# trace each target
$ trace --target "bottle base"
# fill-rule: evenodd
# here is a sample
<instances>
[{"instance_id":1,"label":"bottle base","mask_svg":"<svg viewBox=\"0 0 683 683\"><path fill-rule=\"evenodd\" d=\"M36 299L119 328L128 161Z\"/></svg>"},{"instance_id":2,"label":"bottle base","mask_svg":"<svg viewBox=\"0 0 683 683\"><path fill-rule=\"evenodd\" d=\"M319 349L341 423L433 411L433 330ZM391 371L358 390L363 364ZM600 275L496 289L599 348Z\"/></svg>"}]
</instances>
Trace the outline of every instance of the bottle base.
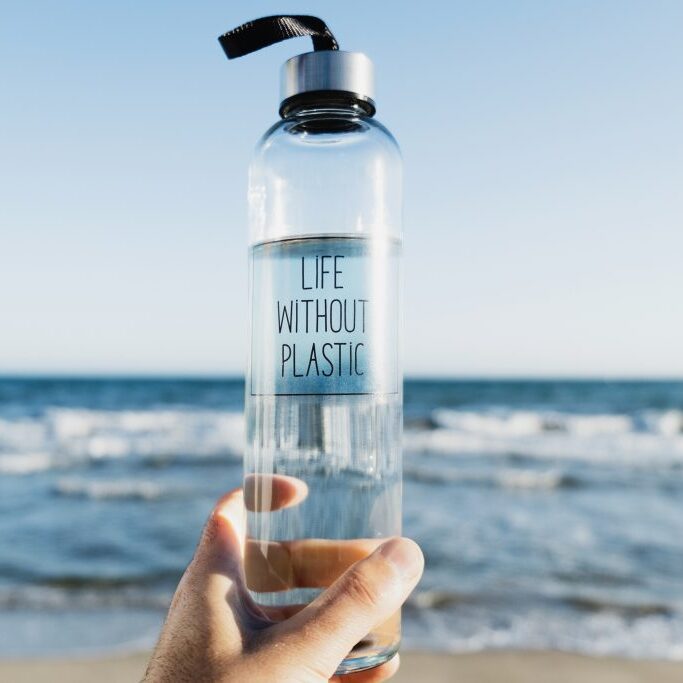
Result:
<instances>
[{"instance_id":1,"label":"bottle base","mask_svg":"<svg viewBox=\"0 0 683 683\"><path fill-rule=\"evenodd\" d=\"M351 651L336 670L335 675L343 675L374 668L383 664L395 656L399 649L399 641L388 647L378 650L372 647L372 643L365 641Z\"/></svg>"}]
</instances>

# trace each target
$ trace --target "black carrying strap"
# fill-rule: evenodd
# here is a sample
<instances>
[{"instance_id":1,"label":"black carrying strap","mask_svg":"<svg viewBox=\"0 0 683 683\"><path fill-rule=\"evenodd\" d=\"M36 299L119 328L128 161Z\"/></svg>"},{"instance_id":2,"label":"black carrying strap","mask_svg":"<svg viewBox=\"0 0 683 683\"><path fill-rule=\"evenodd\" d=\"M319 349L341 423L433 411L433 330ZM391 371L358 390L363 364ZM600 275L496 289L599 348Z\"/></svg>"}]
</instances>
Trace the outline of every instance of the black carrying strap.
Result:
<instances>
[{"instance_id":1,"label":"black carrying strap","mask_svg":"<svg viewBox=\"0 0 683 683\"><path fill-rule=\"evenodd\" d=\"M229 60L240 57L268 46L294 37L311 36L314 50L338 50L338 44L334 36L326 24L319 18L307 15L276 15L261 18L248 22L222 35L218 39Z\"/></svg>"}]
</instances>

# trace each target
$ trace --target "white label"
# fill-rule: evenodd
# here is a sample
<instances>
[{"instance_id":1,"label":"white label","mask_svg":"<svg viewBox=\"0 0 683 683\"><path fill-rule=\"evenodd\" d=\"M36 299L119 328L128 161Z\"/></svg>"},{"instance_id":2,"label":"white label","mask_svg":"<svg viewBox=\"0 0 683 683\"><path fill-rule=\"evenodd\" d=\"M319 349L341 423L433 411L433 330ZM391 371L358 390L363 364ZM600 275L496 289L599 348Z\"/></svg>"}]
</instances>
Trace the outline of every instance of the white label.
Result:
<instances>
[{"instance_id":1,"label":"white label","mask_svg":"<svg viewBox=\"0 0 683 683\"><path fill-rule=\"evenodd\" d=\"M251 252L252 304L252 335L250 389L252 395L360 394L393 393L398 392L398 261L400 245L393 241L343 237L318 237L270 242L254 246Z\"/></svg>"}]
</instances>

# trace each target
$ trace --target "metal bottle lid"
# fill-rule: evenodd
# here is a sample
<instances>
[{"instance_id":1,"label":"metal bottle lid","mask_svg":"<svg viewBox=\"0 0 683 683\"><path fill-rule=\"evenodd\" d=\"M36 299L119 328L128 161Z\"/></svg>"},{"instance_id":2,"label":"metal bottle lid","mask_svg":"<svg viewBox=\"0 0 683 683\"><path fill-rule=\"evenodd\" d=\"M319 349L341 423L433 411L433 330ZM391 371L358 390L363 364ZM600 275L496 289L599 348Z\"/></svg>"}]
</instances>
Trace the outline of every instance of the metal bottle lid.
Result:
<instances>
[{"instance_id":1,"label":"metal bottle lid","mask_svg":"<svg viewBox=\"0 0 683 683\"><path fill-rule=\"evenodd\" d=\"M280 112L283 116L296 102L303 99L312 100L317 98L326 99L353 99L370 115L375 113L374 66L371 60L363 53L337 50L318 50L294 56L284 63L281 73L281 99Z\"/></svg>"}]
</instances>

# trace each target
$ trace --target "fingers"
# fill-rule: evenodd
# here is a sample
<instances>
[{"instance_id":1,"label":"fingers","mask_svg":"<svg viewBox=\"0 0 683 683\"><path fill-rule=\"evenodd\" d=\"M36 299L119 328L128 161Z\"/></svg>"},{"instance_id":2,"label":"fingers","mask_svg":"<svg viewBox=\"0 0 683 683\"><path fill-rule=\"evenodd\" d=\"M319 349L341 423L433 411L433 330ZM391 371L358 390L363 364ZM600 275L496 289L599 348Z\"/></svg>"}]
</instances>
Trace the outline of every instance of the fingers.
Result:
<instances>
[{"instance_id":1,"label":"fingers","mask_svg":"<svg viewBox=\"0 0 683 683\"><path fill-rule=\"evenodd\" d=\"M261 592L282 591L294 588L325 588L329 586L354 563L366 557L381 543L381 539L365 539L343 540L310 539L276 542L260 542L248 538L245 553L245 566L247 585L251 590Z\"/></svg>"},{"instance_id":2,"label":"fingers","mask_svg":"<svg viewBox=\"0 0 683 683\"><path fill-rule=\"evenodd\" d=\"M298 505L308 496L308 488L305 482L297 478L283 475L251 474L244 478L244 500L247 510L254 512L274 511Z\"/></svg>"},{"instance_id":3,"label":"fingers","mask_svg":"<svg viewBox=\"0 0 683 683\"><path fill-rule=\"evenodd\" d=\"M392 659L385 663L372 669L367 670L341 676L334 676L329 683L380 683L387 680L397 673L400 663L400 659L397 653Z\"/></svg>"},{"instance_id":4,"label":"fingers","mask_svg":"<svg viewBox=\"0 0 683 683\"><path fill-rule=\"evenodd\" d=\"M331 677L344 657L374 628L392 618L417 583L422 573L424 561L419 546L407 539L394 538L386 542L365 559L353 565L326 591L309 605L286 621L271 629L271 639L280 643L280 648L291 648L292 655L312 669Z\"/></svg>"}]
</instances>

